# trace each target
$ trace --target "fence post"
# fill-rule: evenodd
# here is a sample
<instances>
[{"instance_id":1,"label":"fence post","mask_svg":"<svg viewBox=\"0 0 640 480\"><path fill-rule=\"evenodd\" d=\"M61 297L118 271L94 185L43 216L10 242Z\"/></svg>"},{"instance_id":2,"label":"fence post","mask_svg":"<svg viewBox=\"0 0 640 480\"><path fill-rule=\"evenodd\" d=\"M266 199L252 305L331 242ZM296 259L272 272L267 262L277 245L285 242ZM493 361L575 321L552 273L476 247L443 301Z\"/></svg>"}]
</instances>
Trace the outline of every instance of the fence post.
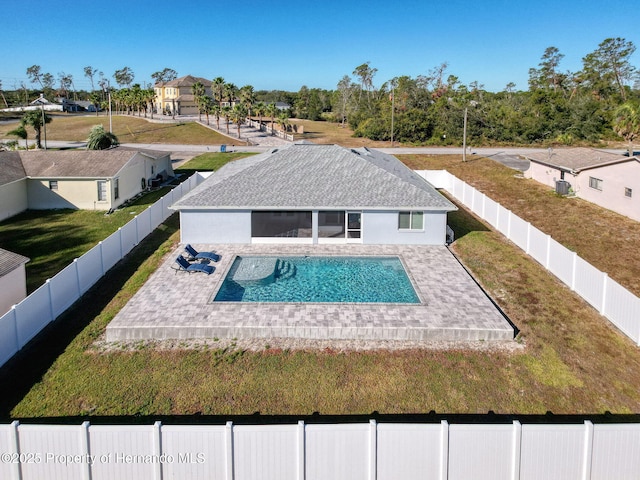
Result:
<instances>
[{"instance_id":1,"label":"fence post","mask_svg":"<svg viewBox=\"0 0 640 480\"><path fill-rule=\"evenodd\" d=\"M47 286L47 292L49 300L49 304L51 321L52 321L56 318L53 305L53 300L51 290L51 279L47 278L49 279L46 279L45 283Z\"/></svg>"},{"instance_id":2,"label":"fence post","mask_svg":"<svg viewBox=\"0 0 640 480\"><path fill-rule=\"evenodd\" d=\"M526 243L526 248L525 253L528 255L530 255L530 247L531 239L530 241L531 235L531 226L532 226L530 222L527 222L527 231L526 236L527 234Z\"/></svg>"},{"instance_id":3,"label":"fence post","mask_svg":"<svg viewBox=\"0 0 640 480\"><path fill-rule=\"evenodd\" d=\"M20 452L20 447L19 443L18 430L19 422L14 420L11 424L10 437L10 444L9 446L10 450L8 453L12 456L19 456ZM12 480L22 480L21 462L11 462L12 466L11 470Z\"/></svg>"},{"instance_id":4,"label":"fence post","mask_svg":"<svg viewBox=\"0 0 640 480\"><path fill-rule=\"evenodd\" d=\"M551 239L551 235L547 235L546 257L545 262L545 267L548 271L549 270L550 264L550 259Z\"/></svg>"},{"instance_id":5,"label":"fence post","mask_svg":"<svg viewBox=\"0 0 640 480\"><path fill-rule=\"evenodd\" d=\"M119 227L118 230L119 239L120 251L119 259L120 261L123 257L123 253L122 236L122 227Z\"/></svg>"},{"instance_id":6,"label":"fence post","mask_svg":"<svg viewBox=\"0 0 640 480\"><path fill-rule=\"evenodd\" d=\"M90 421L84 421L81 426L81 438L80 440L82 453L84 458L90 459L89 436L89 431ZM91 480L92 472L92 463L89 461L84 462L83 475L84 480Z\"/></svg>"},{"instance_id":7,"label":"fence post","mask_svg":"<svg viewBox=\"0 0 640 480\"><path fill-rule=\"evenodd\" d=\"M14 337L15 341L16 351L20 350L23 347L20 343L17 310L17 305L13 304L11 308L11 311L13 315Z\"/></svg>"},{"instance_id":8,"label":"fence post","mask_svg":"<svg viewBox=\"0 0 640 480\"><path fill-rule=\"evenodd\" d=\"M103 241L99 241L98 245L99 245L100 254L101 266L101 276L104 276L105 272L104 263L103 242Z\"/></svg>"},{"instance_id":9,"label":"fence post","mask_svg":"<svg viewBox=\"0 0 640 480\"><path fill-rule=\"evenodd\" d=\"M76 277L77 283L78 298L82 297L82 289L78 264L78 258L74 258L73 263L75 266Z\"/></svg>"},{"instance_id":10,"label":"fence post","mask_svg":"<svg viewBox=\"0 0 640 480\"><path fill-rule=\"evenodd\" d=\"M298 421L297 436L297 468L297 480L305 480L305 468L306 470L305 461L305 424L303 420Z\"/></svg>"},{"instance_id":11,"label":"fence post","mask_svg":"<svg viewBox=\"0 0 640 480\"><path fill-rule=\"evenodd\" d=\"M234 476L233 443L233 423L230 421L226 422L225 435L225 451L226 455L225 470L225 480L233 480Z\"/></svg>"},{"instance_id":12,"label":"fence post","mask_svg":"<svg viewBox=\"0 0 640 480\"><path fill-rule=\"evenodd\" d=\"M376 480L377 476L377 424L375 419L370 419L369 426L369 480Z\"/></svg>"},{"instance_id":13,"label":"fence post","mask_svg":"<svg viewBox=\"0 0 640 480\"><path fill-rule=\"evenodd\" d=\"M135 215L134 220L136 235L136 240L135 245L138 245L140 241L139 237L138 224L138 215Z\"/></svg>"},{"instance_id":14,"label":"fence post","mask_svg":"<svg viewBox=\"0 0 640 480\"><path fill-rule=\"evenodd\" d=\"M584 435L583 466L582 471L582 480L589 480L591 477L592 463L593 447L593 443L594 427L592 422L588 420L585 420L584 425L585 428Z\"/></svg>"},{"instance_id":15,"label":"fence post","mask_svg":"<svg viewBox=\"0 0 640 480\"><path fill-rule=\"evenodd\" d=\"M160 421L156 421L153 426L153 454L157 456L156 458L160 459L162 454L161 435L161 425L162 425ZM154 478L157 480L162 480L162 464L161 460L154 463Z\"/></svg>"},{"instance_id":16,"label":"fence post","mask_svg":"<svg viewBox=\"0 0 640 480\"><path fill-rule=\"evenodd\" d=\"M604 272L602 272L603 276L603 285L602 298L601 305L600 314L604 316L606 315L606 303L608 284L608 274Z\"/></svg>"},{"instance_id":17,"label":"fence post","mask_svg":"<svg viewBox=\"0 0 640 480\"><path fill-rule=\"evenodd\" d=\"M512 446L513 450L512 455L512 480L518 480L520 477L521 453L522 430L522 426L520 422L514 419L513 424L513 441Z\"/></svg>"},{"instance_id":18,"label":"fence post","mask_svg":"<svg viewBox=\"0 0 640 480\"><path fill-rule=\"evenodd\" d=\"M447 480L448 476L448 469L449 447L449 426L447 420L441 420L441 449L440 472L440 480Z\"/></svg>"},{"instance_id":19,"label":"fence post","mask_svg":"<svg viewBox=\"0 0 640 480\"><path fill-rule=\"evenodd\" d=\"M577 262L577 254L576 252L572 252L572 274L571 283L570 287L572 291L575 291L576 278Z\"/></svg>"}]
</instances>

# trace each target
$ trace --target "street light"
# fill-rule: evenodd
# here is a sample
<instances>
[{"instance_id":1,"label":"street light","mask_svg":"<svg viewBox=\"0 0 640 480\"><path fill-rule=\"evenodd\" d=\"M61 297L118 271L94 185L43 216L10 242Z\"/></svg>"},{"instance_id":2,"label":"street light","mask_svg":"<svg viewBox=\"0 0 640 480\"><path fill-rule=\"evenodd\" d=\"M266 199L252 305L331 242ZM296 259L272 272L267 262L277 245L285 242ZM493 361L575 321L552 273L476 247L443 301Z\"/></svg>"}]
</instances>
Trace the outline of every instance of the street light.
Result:
<instances>
[{"instance_id":1,"label":"street light","mask_svg":"<svg viewBox=\"0 0 640 480\"><path fill-rule=\"evenodd\" d=\"M47 150L46 130L45 112L44 109L44 102L41 102L42 120L43 129L44 133L44 149ZM44 99L44 95L43 93L43 97Z\"/></svg>"}]
</instances>

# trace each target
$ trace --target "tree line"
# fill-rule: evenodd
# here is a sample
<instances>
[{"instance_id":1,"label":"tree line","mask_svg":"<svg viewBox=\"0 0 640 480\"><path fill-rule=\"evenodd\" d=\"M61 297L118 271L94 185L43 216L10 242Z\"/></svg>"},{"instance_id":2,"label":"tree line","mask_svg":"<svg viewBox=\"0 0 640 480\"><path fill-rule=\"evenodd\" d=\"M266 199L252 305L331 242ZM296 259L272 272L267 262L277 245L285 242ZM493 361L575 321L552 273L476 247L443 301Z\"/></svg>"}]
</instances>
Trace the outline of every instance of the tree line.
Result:
<instances>
[{"instance_id":1,"label":"tree line","mask_svg":"<svg viewBox=\"0 0 640 480\"><path fill-rule=\"evenodd\" d=\"M289 117L337 122L352 129L355 135L371 139L415 144L460 145L465 122L467 139L470 144L521 144L554 143L568 145L613 139L620 135L630 142L640 134L640 79L638 69L629 62L637 47L623 38L607 38L582 59L582 69L576 72L565 71L560 67L564 56L556 47L550 46L543 53L537 66L529 69L528 90L517 90L512 82L499 92L489 92L477 81L464 86L458 77L448 73L448 64L444 63L417 77L399 76L376 85L377 70L368 61L356 67L350 76L344 75L333 90L303 87L297 92L255 90L250 84L239 88L218 76L212 80L211 95L207 95L203 84L197 84L191 89L201 115L214 116L217 122L223 117L238 124L247 116L269 118L286 128ZM26 71L33 86L40 86L45 95L84 96L97 106L104 108L110 92L117 111L153 113L154 92L152 87L133 83L135 76L129 66L118 70L112 76L119 88L114 88L102 72L89 66L83 70L91 85L91 92L75 92L72 75L58 74L59 88L54 88L54 77L34 65ZM177 79L177 72L169 67L150 75L155 85ZM29 91L24 83L19 91L0 92L5 103L10 96L18 104L22 95L28 100ZM278 100L292 105L288 112L277 111L273 105Z\"/></svg>"}]
</instances>

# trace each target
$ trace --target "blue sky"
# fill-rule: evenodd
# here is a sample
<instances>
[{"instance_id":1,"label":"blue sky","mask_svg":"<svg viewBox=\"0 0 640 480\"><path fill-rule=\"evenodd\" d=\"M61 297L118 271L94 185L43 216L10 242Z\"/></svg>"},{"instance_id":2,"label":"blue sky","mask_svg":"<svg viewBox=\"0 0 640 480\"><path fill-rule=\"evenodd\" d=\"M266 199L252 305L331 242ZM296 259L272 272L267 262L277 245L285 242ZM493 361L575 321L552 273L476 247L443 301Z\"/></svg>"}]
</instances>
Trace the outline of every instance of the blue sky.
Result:
<instances>
[{"instance_id":1,"label":"blue sky","mask_svg":"<svg viewBox=\"0 0 640 480\"><path fill-rule=\"evenodd\" d=\"M40 0L22 0L3 21L0 78L4 89L12 89L23 81L29 85L25 69L34 64L57 77L60 72L73 75L76 88L90 88L82 67L91 66L101 71L115 83L112 74L126 65L134 71L136 84L151 83L151 73L171 67L181 76L190 74L211 79L220 76L240 87L249 83L256 89L299 91L300 87L334 89L344 75L352 76L355 67L366 62L378 70L373 82L377 86L394 77L423 75L444 62L449 65L445 75L456 75L464 85L477 81L491 91L502 91L509 82L514 82L517 89L527 90L528 69L537 66L545 49L555 45L564 56L560 70L579 71L583 57L596 49L606 37L622 37L640 47L640 30L637 26L637 0L611 0L598 2L590 0L546 0L430 1L397 0L395 4L373 0L342 0L275 2L247 0L237 2L116 0L104 2ZM640 50L632 58L632 64L640 69Z\"/></svg>"}]
</instances>

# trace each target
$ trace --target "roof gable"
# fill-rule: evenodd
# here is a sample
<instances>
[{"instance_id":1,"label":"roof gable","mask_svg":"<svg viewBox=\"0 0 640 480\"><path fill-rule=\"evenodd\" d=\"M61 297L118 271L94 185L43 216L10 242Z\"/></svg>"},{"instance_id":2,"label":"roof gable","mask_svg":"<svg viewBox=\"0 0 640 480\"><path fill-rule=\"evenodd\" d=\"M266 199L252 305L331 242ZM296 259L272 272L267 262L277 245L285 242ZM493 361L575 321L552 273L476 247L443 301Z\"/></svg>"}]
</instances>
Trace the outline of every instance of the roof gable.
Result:
<instances>
[{"instance_id":1,"label":"roof gable","mask_svg":"<svg viewBox=\"0 0 640 480\"><path fill-rule=\"evenodd\" d=\"M187 75L165 83L163 84L158 84L158 86L163 87L190 87L198 82L202 83L204 87L211 87L212 81L201 77L196 77L189 75Z\"/></svg>"},{"instance_id":2,"label":"roof gable","mask_svg":"<svg viewBox=\"0 0 640 480\"><path fill-rule=\"evenodd\" d=\"M412 208L451 211L456 207L424 180L394 157L374 150L363 149L353 150L334 145L293 144L270 152L229 163L212 175L199 186L174 205L175 209L204 208L298 209L304 208L349 209L385 209Z\"/></svg>"}]
</instances>

